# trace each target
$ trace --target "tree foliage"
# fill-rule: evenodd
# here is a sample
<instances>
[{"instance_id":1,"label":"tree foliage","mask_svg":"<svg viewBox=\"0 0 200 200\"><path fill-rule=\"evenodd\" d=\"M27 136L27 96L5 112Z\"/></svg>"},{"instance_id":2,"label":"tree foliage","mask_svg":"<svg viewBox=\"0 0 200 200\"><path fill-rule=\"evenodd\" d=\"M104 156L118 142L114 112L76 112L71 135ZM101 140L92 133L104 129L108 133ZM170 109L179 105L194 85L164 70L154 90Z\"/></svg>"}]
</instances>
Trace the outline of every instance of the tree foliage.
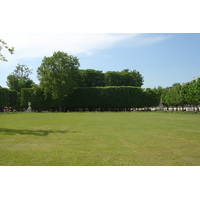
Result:
<instances>
[{"instance_id":1,"label":"tree foliage","mask_svg":"<svg viewBox=\"0 0 200 200\"><path fill-rule=\"evenodd\" d=\"M132 86L141 87L143 84L143 78L141 74L137 71L136 70L130 71L129 69L125 69L121 71L110 71L103 73L102 71L91 69L88 69L84 70L79 70L80 74L80 75L79 87L94 87L103 86L101 87L108 86Z\"/></svg>"},{"instance_id":2,"label":"tree foliage","mask_svg":"<svg viewBox=\"0 0 200 200\"><path fill-rule=\"evenodd\" d=\"M160 87L151 89L152 88L141 89L144 79L138 71L134 70L125 69L121 71L108 71L104 73L102 71L91 69L79 70L79 61L77 57L68 54L64 52L59 51L53 53L52 57L44 57L40 66L37 71L38 78L40 82L40 85L35 85L29 76L32 72L27 66L18 64L14 72L7 77L7 83L10 90L4 88L0 88L0 107L7 106L17 107L15 106L27 107L29 101L32 102L32 107L37 110L50 109L56 110L57 108L65 110L87 110L91 111L98 110L104 111L105 110L129 110L132 108L141 108L158 106L161 98L164 105L176 107L178 110L178 106L190 105L198 108L200 104L200 78L185 84L176 83L171 86L173 87L165 88ZM3 47L8 48L2 40L0 41L5 46Z\"/></svg>"},{"instance_id":3,"label":"tree foliage","mask_svg":"<svg viewBox=\"0 0 200 200\"><path fill-rule=\"evenodd\" d=\"M34 83L29 77L29 76L32 72L33 71L26 66L27 65L22 65L18 64L15 69L14 72L7 76L7 84L10 90L15 90L19 92L21 91L21 88L31 88Z\"/></svg>"},{"instance_id":4,"label":"tree foliage","mask_svg":"<svg viewBox=\"0 0 200 200\"><path fill-rule=\"evenodd\" d=\"M51 94L53 98L54 99L58 101L59 106L62 106L63 104L64 99L73 91L73 88L77 86L77 83L79 74L78 69L80 65L77 57L68 54L63 52L57 51L59 52L54 52L52 56L50 57L45 57L43 58L41 66L40 66L37 71L38 75L39 82L40 80L40 85L46 95Z\"/></svg>"},{"instance_id":5,"label":"tree foliage","mask_svg":"<svg viewBox=\"0 0 200 200\"><path fill-rule=\"evenodd\" d=\"M0 52L1 52L2 49L4 48L8 50L11 54L14 54L14 47L9 48L7 45L6 41L5 43L2 39L0 39ZM4 55L0 53L0 57L0 60L5 61L7 62L8 60L3 56Z\"/></svg>"},{"instance_id":6,"label":"tree foliage","mask_svg":"<svg viewBox=\"0 0 200 200\"><path fill-rule=\"evenodd\" d=\"M88 69L84 70L79 70L80 74L80 78L79 87L90 87L105 86L104 76L105 76L103 72L98 70L91 69Z\"/></svg>"},{"instance_id":7,"label":"tree foliage","mask_svg":"<svg viewBox=\"0 0 200 200\"><path fill-rule=\"evenodd\" d=\"M132 86L141 87L143 85L143 81L144 81L142 76L139 72L135 70L131 71L128 70L130 69L124 69L124 70L120 72L116 71L109 71L105 73L105 85L108 86Z\"/></svg>"},{"instance_id":8,"label":"tree foliage","mask_svg":"<svg viewBox=\"0 0 200 200\"><path fill-rule=\"evenodd\" d=\"M143 89L139 87L127 86L118 86L96 87L76 87L68 96L64 98L63 105L65 108L65 110L70 110L74 111L83 110L96 111L94 110L107 111L112 111L129 110L132 108L145 108L151 107L158 106L161 98L162 98L164 105L174 107L188 105L196 106L200 104L200 79L196 80L198 81L193 81L184 85L178 84L174 84L173 87L168 88L164 88L164 89L160 87L151 89L149 88ZM42 89L38 86L30 89L23 89L21 100L23 98L22 105L27 106L28 101L32 101L34 108L38 110L45 109L57 109L58 105L55 100L52 99L50 95L46 98ZM29 95L32 95L30 100Z\"/></svg>"},{"instance_id":9,"label":"tree foliage","mask_svg":"<svg viewBox=\"0 0 200 200\"><path fill-rule=\"evenodd\" d=\"M171 87L163 89L163 95L162 93L163 103L167 106L173 106L177 108L180 106L184 107L184 105L190 105L198 108L198 105L200 105L200 78L196 79L198 80L194 80L185 84L181 85L180 83L176 83Z\"/></svg>"}]
</instances>

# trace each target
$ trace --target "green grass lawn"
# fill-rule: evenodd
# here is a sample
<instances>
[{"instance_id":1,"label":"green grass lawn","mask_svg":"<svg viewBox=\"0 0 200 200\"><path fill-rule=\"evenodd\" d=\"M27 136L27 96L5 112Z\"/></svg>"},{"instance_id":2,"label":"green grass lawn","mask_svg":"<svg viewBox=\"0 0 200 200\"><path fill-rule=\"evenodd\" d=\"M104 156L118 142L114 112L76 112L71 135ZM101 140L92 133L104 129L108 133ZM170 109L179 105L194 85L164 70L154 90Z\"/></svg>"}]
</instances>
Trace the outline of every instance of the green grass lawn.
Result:
<instances>
[{"instance_id":1,"label":"green grass lawn","mask_svg":"<svg viewBox=\"0 0 200 200\"><path fill-rule=\"evenodd\" d=\"M176 165L181 166L196 165L200 166L200 115L194 114L176 114L172 113L140 112L120 112L116 113L106 112L94 112L90 113L26 113L4 114L0 114L0 166L7 166L76 166L138 166L172 166Z\"/></svg>"}]
</instances>

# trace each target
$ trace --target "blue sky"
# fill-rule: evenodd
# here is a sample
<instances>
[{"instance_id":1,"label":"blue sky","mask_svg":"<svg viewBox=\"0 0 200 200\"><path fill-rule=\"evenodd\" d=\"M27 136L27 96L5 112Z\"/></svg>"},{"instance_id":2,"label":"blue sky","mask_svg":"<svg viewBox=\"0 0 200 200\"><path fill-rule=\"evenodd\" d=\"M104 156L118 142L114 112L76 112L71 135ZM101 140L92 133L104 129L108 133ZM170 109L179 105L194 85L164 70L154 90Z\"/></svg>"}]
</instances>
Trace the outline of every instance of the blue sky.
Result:
<instances>
[{"instance_id":1,"label":"blue sky","mask_svg":"<svg viewBox=\"0 0 200 200\"><path fill-rule=\"evenodd\" d=\"M29 68L33 69L33 73L31 76L35 83L38 83L36 70L39 67L44 56L51 56L54 51L60 50L78 57L80 62L80 69L91 69L102 70L103 72L110 71L120 71L124 69L137 70L144 76L144 83L143 88L152 88L160 86L165 87L170 86L174 83L181 83L190 81L195 77L200 76L200 34L196 33L175 33L177 34L169 33L153 33L149 34L115 33L116 34L104 33L99 34L91 33L87 34L79 33L75 34L69 33L40 33L42 34L30 33L23 34L21 33L4 34L6 33L0 35L9 45L15 47L15 54L11 55L3 49L2 52L9 60L9 62L0 62L0 68L1 72L0 77L0 85L7 88L6 79L9 74L12 73L18 63L27 65Z\"/></svg>"}]
</instances>

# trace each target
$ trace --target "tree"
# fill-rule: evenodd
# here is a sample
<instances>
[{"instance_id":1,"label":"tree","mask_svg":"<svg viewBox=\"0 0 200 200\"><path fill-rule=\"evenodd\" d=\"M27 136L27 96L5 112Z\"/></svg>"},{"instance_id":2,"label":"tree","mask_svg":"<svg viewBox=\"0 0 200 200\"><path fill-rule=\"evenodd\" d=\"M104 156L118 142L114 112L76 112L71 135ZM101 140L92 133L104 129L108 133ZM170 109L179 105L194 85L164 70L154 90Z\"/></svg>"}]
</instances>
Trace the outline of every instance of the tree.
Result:
<instances>
[{"instance_id":1,"label":"tree","mask_svg":"<svg viewBox=\"0 0 200 200\"><path fill-rule=\"evenodd\" d=\"M80 70L80 75L81 81L80 86L83 87L90 87L105 86L104 81L104 73L103 75L102 71L91 69L87 69L85 70Z\"/></svg>"},{"instance_id":2,"label":"tree","mask_svg":"<svg viewBox=\"0 0 200 200\"><path fill-rule=\"evenodd\" d=\"M196 80L194 80L186 84L188 90L187 91L186 97L187 101L187 103L194 106L195 107L197 107L198 112L199 110L198 106L200 103L200 78Z\"/></svg>"},{"instance_id":3,"label":"tree","mask_svg":"<svg viewBox=\"0 0 200 200\"><path fill-rule=\"evenodd\" d=\"M131 71L128 70L130 69L124 69L124 70L120 72L116 71L109 71L105 73L105 85L108 86L132 86L141 87L143 85L143 81L144 81L142 76L139 72L135 70Z\"/></svg>"},{"instance_id":4,"label":"tree","mask_svg":"<svg viewBox=\"0 0 200 200\"><path fill-rule=\"evenodd\" d=\"M187 95L189 90L188 88L188 84L183 84L185 85L182 85L180 92L180 104L182 107L182 111L184 107L185 104L186 106L188 103L187 99Z\"/></svg>"},{"instance_id":5,"label":"tree","mask_svg":"<svg viewBox=\"0 0 200 200\"><path fill-rule=\"evenodd\" d=\"M168 87L168 88L163 89L162 98L163 103L166 107L167 105L167 110L169 106L173 105L172 104L171 90L172 89Z\"/></svg>"},{"instance_id":6,"label":"tree","mask_svg":"<svg viewBox=\"0 0 200 200\"><path fill-rule=\"evenodd\" d=\"M105 85L108 86L120 86L121 84L121 78L122 78L120 74L120 72L114 71L107 71L105 74Z\"/></svg>"},{"instance_id":7,"label":"tree","mask_svg":"<svg viewBox=\"0 0 200 200\"><path fill-rule=\"evenodd\" d=\"M172 86L171 91L172 105L175 106L176 106L176 110L178 110L178 106L181 105L181 87L182 87L180 83L174 83Z\"/></svg>"},{"instance_id":8,"label":"tree","mask_svg":"<svg viewBox=\"0 0 200 200\"><path fill-rule=\"evenodd\" d=\"M6 41L5 43L1 38L0 41L0 52L1 52L2 49L5 48L12 54L14 54L14 47L9 48L7 45ZM0 55L0 60L5 61L7 62L8 60L0 53Z\"/></svg>"},{"instance_id":9,"label":"tree","mask_svg":"<svg viewBox=\"0 0 200 200\"><path fill-rule=\"evenodd\" d=\"M82 75L83 87L89 87L104 86L104 73L103 75L102 71L100 71L92 69L88 69L86 70L81 70L82 74L81 72Z\"/></svg>"},{"instance_id":10,"label":"tree","mask_svg":"<svg viewBox=\"0 0 200 200\"><path fill-rule=\"evenodd\" d=\"M134 86L141 87L143 84L143 78L139 72L135 70L131 71L128 70L130 69L124 69L121 73L120 71L121 77L122 75L121 82L122 80L121 85L126 86Z\"/></svg>"},{"instance_id":11,"label":"tree","mask_svg":"<svg viewBox=\"0 0 200 200\"><path fill-rule=\"evenodd\" d=\"M70 55L66 54L68 53L57 51L59 52L54 52L52 56L50 57L45 57L43 58L41 66L40 66L37 71L39 82L40 80L40 85L46 95L51 94L53 98L54 99L58 101L59 106L59 110L60 112L63 105L65 98L69 96L69 95L73 90L76 85L77 87L77 82L79 74L79 70L78 69L80 65L77 57Z\"/></svg>"},{"instance_id":12,"label":"tree","mask_svg":"<svg viewBox=\"0 0 200 200\"><path fill-rule=\"evenodd\" d=\"M18 64L16 67L16 68L12 74L8 75L7 80L7 84L10 90L15 90L19 92L21 91L21 88L31 88L33 83L34 83L29 77L29 76L32 72L33 71L26 66L27 65L22 65Z\"/></svg>"},{"instance_id":13,"label":"tree","mask_svg":"<svg viewBox=\"0 0 200 200\"><path fill-rule=\"evenodd\" d=\"M175 106L176 108L176 110L178 110L178 106L182 105L183 108L183 102L184 102L183 98L182 87L180 83L175 83L171 86L173 87L165 88L163 91L162 98L163 102L166 106ZM174 107L173 108L174 111Z\"/></svg>"}]
</instances>

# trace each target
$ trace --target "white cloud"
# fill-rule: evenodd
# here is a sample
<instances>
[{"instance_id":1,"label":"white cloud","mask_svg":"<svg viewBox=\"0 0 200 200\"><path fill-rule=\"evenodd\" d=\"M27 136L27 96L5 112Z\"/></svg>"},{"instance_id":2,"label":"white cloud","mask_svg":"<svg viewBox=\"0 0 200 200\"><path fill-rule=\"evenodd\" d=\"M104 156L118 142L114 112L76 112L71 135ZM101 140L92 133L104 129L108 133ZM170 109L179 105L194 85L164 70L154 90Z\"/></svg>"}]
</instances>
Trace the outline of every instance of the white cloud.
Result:
<instances>
[{"instance_id":1,"label":"white cloud","mask_svg":"<svg viewBox=\"0 0 200 200\"><path fill-rule=\"evenodd\" d=\"M168 39L172 36L168 35L158 34L154 35L156 34L143 34L145 35L141 35L137 38L137 42L136 40L135 45L139 46L143 46L148 45L155 43L160 42L164 40Z\"/></svg>"},{"instance_id":2,"label":"white cloud","mask_svg":"<svg viewBox=\"0 0 200 200\"><path fill-rule=\"evenodd\" d=\"M135 37L135 34L68 34L61 33L59 34L47 34L41 33L43 34L1 34L0 37L4 39L10 45L15 47L15 56L19 58L40 58L45 56L49 56L55 51L64 51L70 54L84 54L88 55L92 54L95 50L107 48L112 46L118 42L125 39L131 35L131 37Z\"/></svg>"},{"instance_id":3,"label":"white cloud","mask_svg":"<svg viewBox=\"0 0 200 200\"><path fill-rule=\"evenodd\" d=\"M54 33L47 34L43 33L39 34L35 33L29 34L31 33L24 34L16 33L18 34L11 33L13 34L1 34L0 38L2 38L7 42L9 46L15 46L15 55L10 58L13 59L23 59L42 58L45 56L51 56L54 51L62 51L66 52L70 54L81 54L90 55L99 50L100 50L112 47L117 44L122 43L126 43L132 46L146 45L160 41L167 38L163 36L151 36L151 34L147 36L142 34L98 34L91 33L87 34L82 34L62 33L52 34ZM10 57L8 53L7 55Z\"/></svg>"}]
</instances>

